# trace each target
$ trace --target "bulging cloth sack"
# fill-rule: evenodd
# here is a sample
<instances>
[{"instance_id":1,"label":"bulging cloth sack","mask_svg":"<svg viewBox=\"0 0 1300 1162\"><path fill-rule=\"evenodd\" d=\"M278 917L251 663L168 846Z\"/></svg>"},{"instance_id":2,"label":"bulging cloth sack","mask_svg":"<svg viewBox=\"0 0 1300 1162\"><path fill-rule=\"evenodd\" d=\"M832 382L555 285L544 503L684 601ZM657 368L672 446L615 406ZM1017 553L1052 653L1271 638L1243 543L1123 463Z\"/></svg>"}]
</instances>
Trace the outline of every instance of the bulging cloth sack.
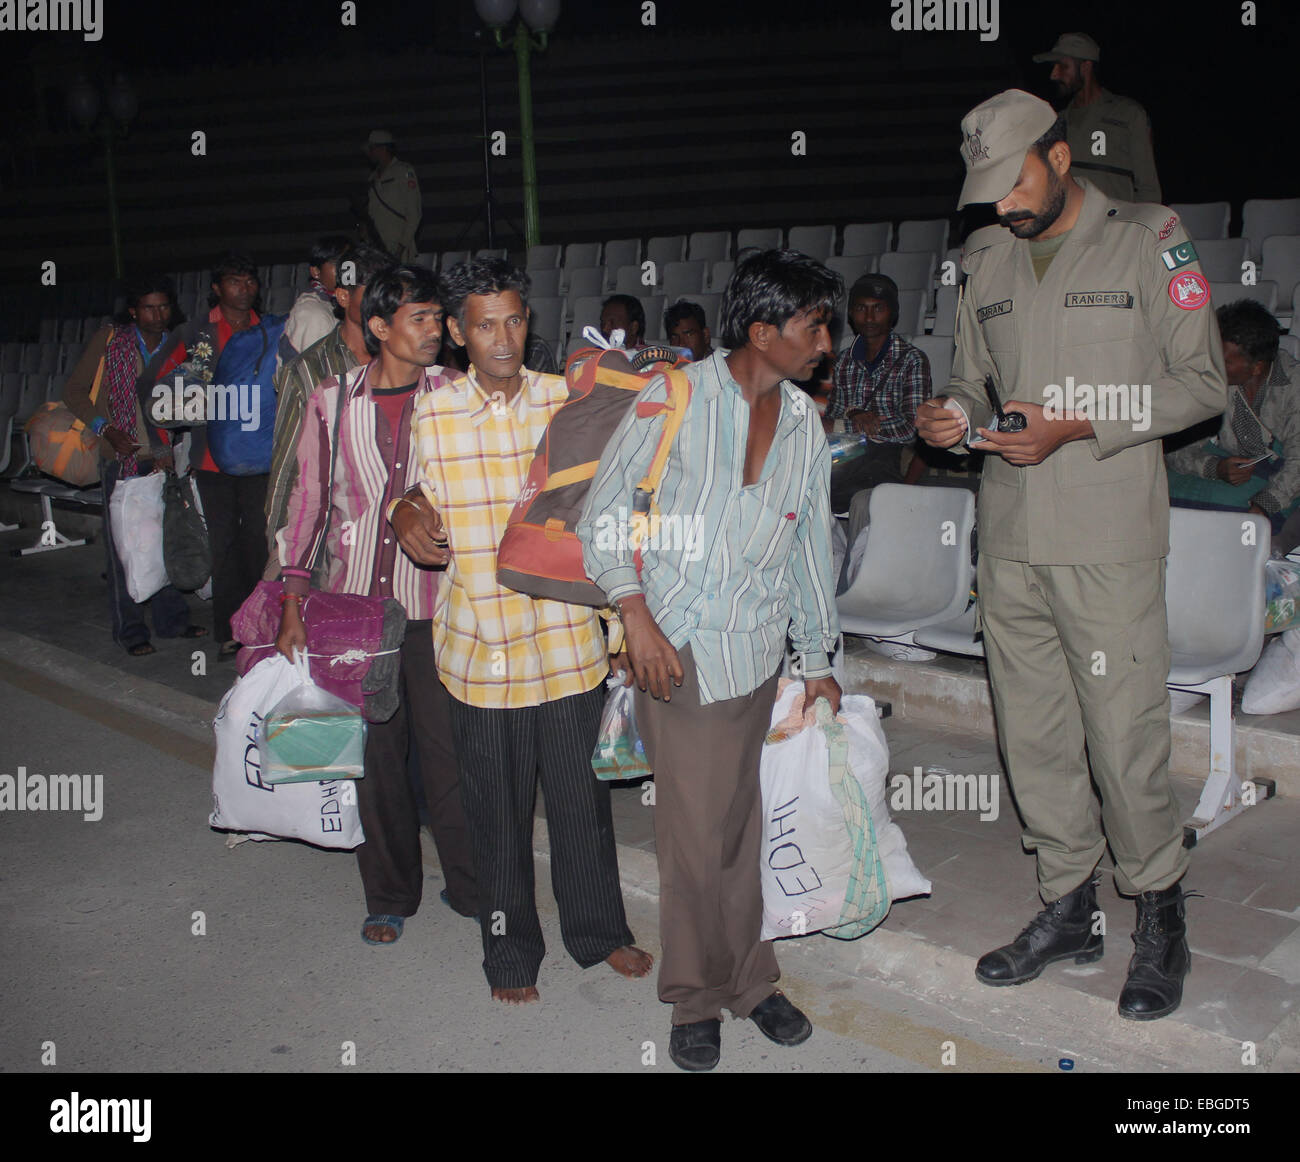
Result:
<instances>
[{"instance_id":1,"label":"bulging cloth sack","mask_svg":"<svg viewBox=\"0 0 1300 1162\"><path fill-rule=\"evenodd\" d=\"M138 604L147 600L169 583L164 556L164 487L167 477L162 471L119 480L113 489L110 501L110 518L113 540L122 566L128 594Z\"/></svg>"},{"instance_id":2,"label":"bulging cloth sack","mask_svg":"<svg viewBox=\"0 0 1300 1162\"><path fill-rule=\"evenodd\" d=\"M275 837L301 840L324 848L351 849L364 842L354 786L348 779L271 785L262 776L257 736L262 721L271 710L302 683L294 665L277 653L238 679L224 697L214 721L216 752L213 775L213 808L208 822L215 829L252 833L253 838Z\"/></svg>"},{"instance_id":3,"label":"bulging cloth sack","mask_svg":"<svg viewBox=\"0 0 1300 1162\"><path fill-rule=\"evenodd\" d=\"M400 651L406 628L406 612L397 600L313 590L300 608L306 632L312 681L325 690L362 709L368 722L387 722L396 711L399 698ZM261 581L230 621L235 639L245 644L236 657L237 673L246 674L265 658L279 656L275 644L280 628L282 582Z\"/></svg>"},{"instance_id":4,"label":"bulging cloth sack","mask_svg":"<svg viewBox=\"0 0 1300 1162\"><path fill-rule=\"evenodd\" d=\"M822 932L835 938L854 939L872 930L887 916L891 900L930 892L930 886L911 861L901 832L889 817L885 801L889 751L870 697L844 696L839 717L831 718L829 705L820 700L810 716L803 709L803 683L782 681L773 713L772 728L764 745L760 767L765 825L760 867L764 906L762 939Z\"/></svg>"}]
</instances>

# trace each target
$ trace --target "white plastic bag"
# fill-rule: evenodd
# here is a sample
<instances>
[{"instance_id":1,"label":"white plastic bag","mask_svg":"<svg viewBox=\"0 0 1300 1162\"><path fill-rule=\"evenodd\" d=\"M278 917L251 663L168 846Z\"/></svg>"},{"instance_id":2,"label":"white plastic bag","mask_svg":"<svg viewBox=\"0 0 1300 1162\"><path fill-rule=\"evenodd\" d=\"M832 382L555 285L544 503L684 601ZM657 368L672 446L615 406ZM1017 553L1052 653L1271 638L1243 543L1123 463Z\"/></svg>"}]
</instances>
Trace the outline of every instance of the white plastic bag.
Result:
<instances>
[{"instance_id":1,"label":"white plastic bag","mask_svg":"<svg viewBox=\"0 0 1300 1162\"><path fill-rule=\"evenodd\" d=\"M623 684L623 676L613 673L607 683L609 691L591 760L594 773L599 780L620 780L651 777L652 773L646 758L643 743L636 726L634 688Z\"/></svg>"},{"instance_id":2,"label":"white plastic bag","mask_svg":"<svg viewBox=\"0 0 1300 1162\"><path fill-rule=\"evenodd\" d=\"M147 475L119 480L113 490L110 502L110 518L113 540L122 565L129 596L137 603L146 601L169 583L163 553L163 492L166 476L162 471Z\"/></svg>"},{"instance_id":3,"label":"white plastic bag","mask_svg":"<svg viewBox=\"0 0 1300 1162\"><path fill-rule=\"evenodd\" d=\"M1265 649L1249 677L1243 691L1241 707L1244 713L1255 715L1275 714L1300 708L1300 629L1290 629L1283 633Z\"/></svg>"},{"instance_id":4,"label":"white plastic bag","mask_svg":"<svg viewBox=\"0 0 1300 1162\"><path fill-rule=\"evenodd\" d=\"M275 785L343 778L352 779L363 777L366 724L360 709L317 685L311 677L306 652L296 650L294 665L300 683L282 698L263 719L257 730L262 782Z\"/></svg>"},{"instance_id":5,"label":"white plastic bag","mask_svg":"<svg viewBox=\"0 0 1300 1162\"><path fill-rule=\"evenodd\" d=\"M878 850L865 790L848 757L849 741L844 724L833 719L825 701L817 702L815 726L802 715L803 684L791 683L780 692L773 712L773 725L763 748L760 770L765 824L760 864L763 898L762 940L821 931L850 939L864 934L881 922L890 909L887 881Z\"/></svg>"},{"instance_id":6,"label":"white plastic bag","mask_svg":"<svg viewBox=\"0 0 1300 1162\"><path fill-rule=\"evenodd\" d=\"M364 842L354 787L348 779L283 785L268 784L261 776L257 731L264 716L302 682L293 664L278 653L258 663L225 694L214 722L216 753L213 776L213 809L209 822L214 828L254 833L254 838L270 836L303 840L325 848L351 849Z\"/></svg>"},{"instance_id":7,"label":"white plastic bag","mask_svg":"<svg viewBox=\"0 0 1300 1162\"><path fill-rule=\"evenodd\" d=\"M850 837L828 777L830 752L824 733L795 714L802 708L803 683L783 683L773 710L772 730L763 749L761 772L765 818L763 857L760 865L764 899L763 939L814 931L843 922L838 919L852 862ZM872 698L864 695L845 695L838 718L847 744L847 770L865 796L890 902L931 893L931 885L911 860L902 831L892 820L887 807L888 747Z\"/></svg>"}]
</instances>

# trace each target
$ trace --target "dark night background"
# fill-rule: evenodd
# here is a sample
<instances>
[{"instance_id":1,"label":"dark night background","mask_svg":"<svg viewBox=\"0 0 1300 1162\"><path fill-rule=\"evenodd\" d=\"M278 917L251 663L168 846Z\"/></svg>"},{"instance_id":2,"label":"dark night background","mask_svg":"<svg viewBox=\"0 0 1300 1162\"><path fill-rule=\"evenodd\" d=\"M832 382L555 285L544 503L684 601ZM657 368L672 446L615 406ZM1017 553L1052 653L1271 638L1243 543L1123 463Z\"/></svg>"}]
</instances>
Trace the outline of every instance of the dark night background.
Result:
<instances>
[{"instance_id":1,"label":"dark night background","mask_svg":"<svg viewBox=\"0 0 1300 1162\"><path fill-rule=\"evenodd\" d=\"M706 0L660 0L655 28L642 27L640 0L565 0L550 51L532 57L543 241L826 221L843 222L951 214L961 176L957 123L963 111L998 89L1015 84L1047 96L1049 66L1030 63L1064 30L1087 30L1100 41L1105 87L1140 100L1151 116L1165 202L1231 199L1235 234L1243 198L1293 196L1298 185L1291 144L1294 11L1273 0L1259 4L1259 27L1242 27L1238 2L1200 5L1099 3L1081 7L1003 0L998 42L981 43L976 33L893 32L889 1L805 6ZM346 194L362 190L366 171L358 146L368 128L394 127L401 156L419 171L426 203L421 249L449 249L475 220L482 180L473 0L416 4L358 0L358 27L340 27L338 0L236 0L199 7L105 1L103 40L86 44L77 33L0 33L8 109L0 141L0 277L8 286L30 285L32 264L41 254L57 255L78 279L110 276L102 147L71 126L65 89L79 71L126 72L140 97L141 112L117 150L127 263L193 269L226 242L243 245L259 262L296 260L309 237L345 225ZM492 123L513 133L518 124L513 58L493 50L488 64ZM508 217L521 222L518 163L510 157L494 167L498 196ZM199 125L210 134L207 160L189 157L189 130ZM790 129L808 130L809 156L790 162ZM973 223L955 219L956 241Z\"/></svg>"}]
</instances>

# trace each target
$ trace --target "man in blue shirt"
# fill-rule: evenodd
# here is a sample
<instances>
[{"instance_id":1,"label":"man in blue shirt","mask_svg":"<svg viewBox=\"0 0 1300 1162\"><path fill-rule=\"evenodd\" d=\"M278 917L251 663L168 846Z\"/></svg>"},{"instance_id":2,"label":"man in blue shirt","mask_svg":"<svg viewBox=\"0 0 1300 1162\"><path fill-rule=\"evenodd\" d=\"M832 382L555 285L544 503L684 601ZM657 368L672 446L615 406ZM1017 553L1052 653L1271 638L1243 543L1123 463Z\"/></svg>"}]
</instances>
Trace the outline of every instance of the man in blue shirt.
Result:
<instances>
[{"instance_id":1,"label":"man in blue shirt","mask_svg":"<svg viewBox=\"0 0 1300 1162\"><path fill-rule=\"evenodd\" d=\"M763 825L759 767L788 636L802 658L808 704L823 696L837 712L841 695L827 657L838 634L830 549L829 452L816 409L791 380L806 379L832 346L827 327L844 286L839 276L804 254L767 250L738 266L721 305L721 341L730 354L717 353L686 368L693 392L658 488L659 528L643 548L640 568L610 521L624 520L657 446L662 417L641 417L633 407L606 448L578 529L588 573L619 609L635 680L637 720L656 779L656 847L660 870L661 1000L674 1004L670 1055L686 1071L710 1070L720 1059L720 1012L752 1018L765 1035L783 1045L799 1044L812 1034L808 1019L773 987L780 974L772 944L760 940L762 905L759 864ZM667 397L662 379L642 390L647 403Z\"/></svg>"}]
</instances>

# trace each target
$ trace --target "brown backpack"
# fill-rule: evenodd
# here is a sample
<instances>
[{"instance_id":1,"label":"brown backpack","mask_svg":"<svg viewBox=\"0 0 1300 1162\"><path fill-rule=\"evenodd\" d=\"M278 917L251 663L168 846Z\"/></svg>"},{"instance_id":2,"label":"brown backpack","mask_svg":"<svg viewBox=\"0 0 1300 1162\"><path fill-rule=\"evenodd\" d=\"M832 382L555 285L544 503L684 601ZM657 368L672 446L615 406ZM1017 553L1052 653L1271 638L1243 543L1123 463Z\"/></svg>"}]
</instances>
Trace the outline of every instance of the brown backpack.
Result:
<instances>
[{"instance_id":1,"label":"brown backpack","mask_svg":"<svg viewBox=\"0 0 1300 1162\"><path fill-rule=\"evenodd\" d=\"M575 530L604 449L630 406L636 403L639 416L666 416L654 458L634 497L629 537L640 570L640 547L658 510L654 498L670 449L690 400L691 386L676 350L665 347L642 348L630 363L624 350L591 348L577 350L565 368L570 397L557 410L540 441L529 472L498 549L496 580L504 586L536 597L599 607L608 604L606 594L586 576L581 545ZM669 396L664 403L638 403L637 394L661 373L667 377Z\"/></svg>"}]
</instances>

